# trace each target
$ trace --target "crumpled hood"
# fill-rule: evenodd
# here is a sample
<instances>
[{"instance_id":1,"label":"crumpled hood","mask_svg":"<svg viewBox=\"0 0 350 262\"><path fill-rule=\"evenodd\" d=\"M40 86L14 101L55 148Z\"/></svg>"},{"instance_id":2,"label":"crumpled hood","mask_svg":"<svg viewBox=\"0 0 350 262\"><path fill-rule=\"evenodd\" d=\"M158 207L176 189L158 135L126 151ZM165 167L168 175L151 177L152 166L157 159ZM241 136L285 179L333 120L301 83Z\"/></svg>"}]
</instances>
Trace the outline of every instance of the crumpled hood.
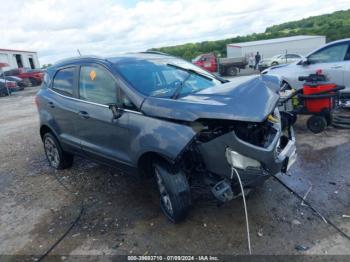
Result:
<instances>
[{"instance_id":1,"label":"crumpled hood","mask_svg":"<svg viewBox=\"0 0 350 262\"><path fill-rule=\"evenodd\" d=\"M279 98L276 92L279 86L279 82L278 78L267 76L255 76L253 77L246 77L236 78L231 82L205 89L199 92L182 97L176 100L153 97L147 97L142 105L141 111L145 114L150 116L177 120L192 121L203 118L210 119L219 119L234 120L254 122L263 122L269 114L273 111Z\"/></svg>"}]
</instances>

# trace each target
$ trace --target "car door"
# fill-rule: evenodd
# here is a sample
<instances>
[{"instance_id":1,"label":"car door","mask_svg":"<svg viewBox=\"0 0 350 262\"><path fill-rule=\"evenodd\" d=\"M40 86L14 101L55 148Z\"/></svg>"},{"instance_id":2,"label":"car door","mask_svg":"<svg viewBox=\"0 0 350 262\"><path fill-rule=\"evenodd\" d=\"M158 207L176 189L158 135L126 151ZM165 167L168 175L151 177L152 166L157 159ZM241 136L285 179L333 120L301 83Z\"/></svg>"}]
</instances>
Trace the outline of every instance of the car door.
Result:
<instances>
[{"instance_id":1,"label":"car door","mask_svg":"<svg viewBox=\"0 0 350 262\"><path fill-rule=\"evenodd\" d=\"M105 66L94 64L87 64L80 67L79 88L79 99L76 112L79 116L79 120L75 123L77 132L79 136L84 154L88 156L112 165L117 164L130 164L130 158L128 154L129 140L128 123L129 117L127 112L123 113L120 118L114 120L113 114L108 105L111 104L118 104L118 87L114 77Z\"/></svg>"},{"instance_id":2,"label":"car door","mask_svg":"<svg viewBox=\"0 0 350 262\"><path fill-rule=\"evenodd\" d=\"M80 147L80 142L76 135L74 124L77 119L75 99L77 93L76 89L77 83L77 66L68 66L57 70L49 87L45 102L43 106L50 117L50 125L55 130L57 135L58 135L63 148L69 151L77 151Z\"/></svg>"},{"instance_id":3,"label":"car door","mask_svg":"<svg viewBox=\"0 0 350 262\"><path fill-rule=\"evenodd\" d=\"M344 82L345 90L342 90L342 92L349 93L350 95L350 43L349 45L346 56L345 57L345 61L344 63L345 67L344 78Z\"/></svg>"},{"instance_id":4,"label":"car door","mask_svg":"<svg viewBox=\"0 0 350 262\"><path fill-rule=\"evenodd\" d=\"M343 42L339 43L333 45L327 46L319 50L308 56L307 61L308 59L308 65L303 65L305 75L310 75L308 74L314 73L318 70L321 69L324 74L328 77L329 81L338 85L344 85L345 76L346 68L348 62L344 60L346 55L349 47L349 42Z\"/></svg>"}]
</instances>

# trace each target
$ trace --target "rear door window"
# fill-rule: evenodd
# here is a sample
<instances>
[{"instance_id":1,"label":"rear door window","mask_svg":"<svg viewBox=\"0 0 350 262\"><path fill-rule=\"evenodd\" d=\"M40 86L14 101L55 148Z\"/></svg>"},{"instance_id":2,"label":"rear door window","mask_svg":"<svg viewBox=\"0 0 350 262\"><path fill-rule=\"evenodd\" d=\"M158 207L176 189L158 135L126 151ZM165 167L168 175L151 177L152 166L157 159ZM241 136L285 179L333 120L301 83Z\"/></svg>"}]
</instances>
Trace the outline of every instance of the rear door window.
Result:
<instances>
[{"instance_id":1,"label":"rear door window","mask_svg":"<svg viewBox=\"0 0 350 262\"><path fill-rule=\"evenodd\" d=\"M87 101L105 105L110 104L117 104L117 86L116 82L110 72L103 68L99 66L95 65L89 65L87 66L82 66L80 72L79 93L80 99Z\"/></svg>"},{"instance_id":2,"label":"rear door window","mask_svg":"<svg viewBox=\"0 0 350 262\"><path fill-rule=\"evenodd\" d=\"M74 85L75 67L68 67L70 68L65 68L58 71L57 72L54 78L53 82L52 89L61 94L69 96L73 96Z\"/></svg>"}]
</instances>

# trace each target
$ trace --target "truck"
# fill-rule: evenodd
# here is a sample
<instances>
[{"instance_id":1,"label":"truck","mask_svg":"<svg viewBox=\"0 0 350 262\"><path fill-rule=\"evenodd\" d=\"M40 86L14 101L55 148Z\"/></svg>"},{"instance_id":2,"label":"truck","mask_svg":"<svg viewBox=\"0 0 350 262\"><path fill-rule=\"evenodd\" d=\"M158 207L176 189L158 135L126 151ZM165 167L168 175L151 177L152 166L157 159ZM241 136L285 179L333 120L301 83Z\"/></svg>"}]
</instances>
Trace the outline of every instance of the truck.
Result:
<instances>
[{"instance_id":1,"label":"truck","mask_svg":"<svg viewBox=\"0 0 350 262\"><path fill-rule=\"evenodd\" d=\"M213 53L205 53L207 54L202 54L198 56L194 59L193 58L192 63L210 72L214 73L218 73L221 75L236 76L240 69L244 69L248 63L246 58L244 57L223 58L219 58Z\"/></svg>"},{"instance_id":2,"label":"truck","mask_svg":"<svg viewBox=\"0 0 350 262\"><path fill-rule=\"evenodd\" d=\"M277 55L284 54L296 54L304 56L315 49L318 48L326 43L326 36L308 35L298 35L294 36L262 40L245 42L228 44L226 47L227 58L235 58L246 57L249 62L250 67L254 66L255 62L255 56L258 51L262 59L269 59Z\"/></svg>"}]
</instances>

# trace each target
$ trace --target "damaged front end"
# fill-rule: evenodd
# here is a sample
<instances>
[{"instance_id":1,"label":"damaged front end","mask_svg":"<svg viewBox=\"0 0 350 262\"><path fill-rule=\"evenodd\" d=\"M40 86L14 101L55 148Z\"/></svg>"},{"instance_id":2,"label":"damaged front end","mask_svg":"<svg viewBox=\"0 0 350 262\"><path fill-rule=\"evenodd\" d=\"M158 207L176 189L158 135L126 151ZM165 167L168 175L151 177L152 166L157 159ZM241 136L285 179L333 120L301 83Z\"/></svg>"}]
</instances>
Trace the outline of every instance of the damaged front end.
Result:
<instances>
[{"instance_id":1,"label":"damaged front end","mask_svg":"<svg viewBox=\"0 0 350 262\"><path fill-rule=\"evenodd\" d=\"M238 78L231 82L192 93L178 99L165 100L154 97L147 98L143 105L142 109L146 114L172 122L180 123L193 132L188 139L187 145L181 151L176 153L175 163L184 170L191 182L199 178L209 186L216 197L222 201L226 201L231 199L240 192L238 182L233 175L233 170L238 172L245 188L254 187L264 182L267 178L280 172L285 172L294 161L296 156L294 132L290 125L281 127L281 118L277 106L279 99L278 91L279 83L276 78L260 76L247 79ZM183 133L179 131L178 136L183 139Z\"/></svg>"},{"instance_id":2,"label":"damaged front end","mask_svg":"<svg viewBox=\"0 0 350 262\"><path fill-rule=\"evenodd\" d=\"M189 174L200 173L207 185L209 185L215 197L224 202L231 200L234 196L240 194L239 185L235 175L234 177L232 167L239 173L244 187L249 188L255 187L261 185L267 178L280 172L286 172L289 167L294 163L296 157L296 153L294 132L291 126L282 131L279 112L276 108L274 113L270 114L265 121L259 123L227 120L213 120L203 119L196 122L195 127L198 131L197 135L182 158L187 170ZM192 165L192 170L188 167Z\"/></svg>"}]
</instances>

